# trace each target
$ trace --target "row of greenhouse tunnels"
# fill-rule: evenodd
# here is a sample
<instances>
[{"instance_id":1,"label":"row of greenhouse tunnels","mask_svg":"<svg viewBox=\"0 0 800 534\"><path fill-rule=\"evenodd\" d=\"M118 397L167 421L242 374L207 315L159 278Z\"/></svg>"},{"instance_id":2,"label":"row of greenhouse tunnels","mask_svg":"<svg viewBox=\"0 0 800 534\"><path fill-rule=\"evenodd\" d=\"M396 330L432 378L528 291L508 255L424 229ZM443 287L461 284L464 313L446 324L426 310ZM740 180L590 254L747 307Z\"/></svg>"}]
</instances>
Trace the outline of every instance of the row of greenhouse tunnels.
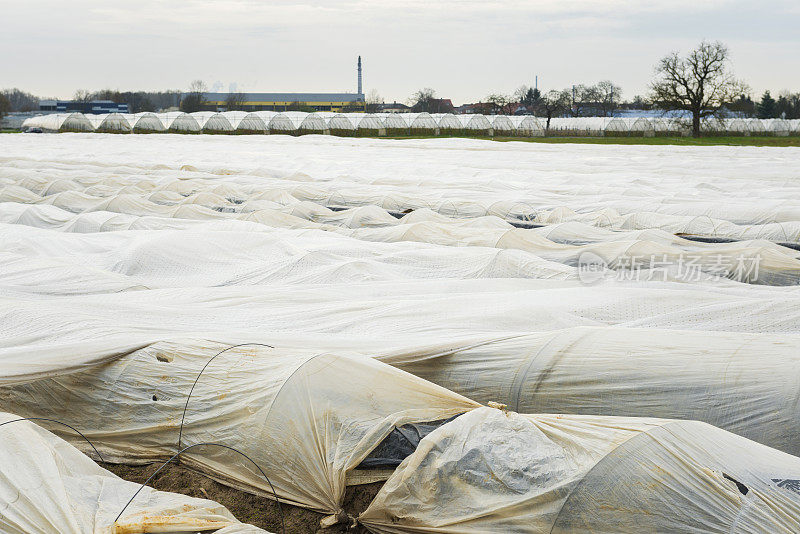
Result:
<instances>
[{"instance_id":1,"label":"row of greenhouse tunnels","mask_svg":"<svg viewBox=\"0 0 800 534\"><path fill-rule=\"evenodd\" d=\"M23 125L24 130L37 129L54 132L156 133L160 132L187 133L284 134L296 135L309 134L326 134L342 136L433 136L508 136L531 137L548 135L561 136L664 136L689 135L690 127L686 120L667 118L580 117L551 119L548 128L546 119L528 115L516 116L471 114L385 113L381 114L317 112L231 112L181 112L124 114L116 113L102 114L62 113L36 116L26 120ZM768 135L779 136L800 135L800 120L735 118L731 119L715 119L704 121L702 131L709 135Z\"/></svg>"}]
</instances>

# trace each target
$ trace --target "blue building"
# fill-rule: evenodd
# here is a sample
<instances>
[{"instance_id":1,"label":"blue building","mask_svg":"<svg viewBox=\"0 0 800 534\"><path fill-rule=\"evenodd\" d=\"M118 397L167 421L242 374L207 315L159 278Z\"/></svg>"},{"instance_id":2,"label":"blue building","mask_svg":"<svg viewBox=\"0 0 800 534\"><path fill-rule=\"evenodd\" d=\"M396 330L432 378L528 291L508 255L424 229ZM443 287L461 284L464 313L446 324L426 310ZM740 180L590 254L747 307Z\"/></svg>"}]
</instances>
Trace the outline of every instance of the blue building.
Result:
<instances>
[{"instance_id":1,"label":"blue building","mask_svg":"<svg viewBox=\"0 0 800 534\"><path fill-rule=\"evenodd\" d=\"M116 103L112 101L102 100L86 102L78 101L66 101L44 100L40 102L40 111L71 112L80 112L86 114L126 113L128 113L128 107L127 103Z\"/></svg>"}]
</instances>

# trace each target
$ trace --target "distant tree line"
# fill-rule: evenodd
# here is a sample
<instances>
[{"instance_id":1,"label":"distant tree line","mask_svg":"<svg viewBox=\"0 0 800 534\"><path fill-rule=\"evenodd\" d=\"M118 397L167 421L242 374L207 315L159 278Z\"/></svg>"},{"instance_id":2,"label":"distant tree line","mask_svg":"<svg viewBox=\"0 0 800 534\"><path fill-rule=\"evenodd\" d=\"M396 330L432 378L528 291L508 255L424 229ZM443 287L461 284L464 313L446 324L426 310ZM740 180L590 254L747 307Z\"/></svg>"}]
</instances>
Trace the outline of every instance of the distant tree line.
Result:
<instances>
[{"instance_id":1,"label":"distant tree line","mask_svg":"<svg viewBox=\"0 0 800 534\"><path fill-rule=\"evenodd\" d=\"M610 80L604 80L592 85L574 85L569 88L542 93L539 89L523 85L512 94L491 93L480 103L465 105L465 112L496 114L531 114L546 118L548 128L553 117L611 116L619 109L654 109L664 111L682 111L692 116L692 134L699 135L701 121L712 116L734 116L795 119L800 118L800 93L781 92L776 100L768 90L756 102L751 98L749 86L734 77L731 68L728 49L722 42L703 42L684 57L673 51L658 62L648 97L636 96L629 102L622 101L622 89ZM185 112L201 111L205 103L206 85L200 80L194 80L185 94L178 90L158 91L122 91L108 89L94 92L79 89L72 98L79 101L106 100L127 104L130 112L156 111L178 106ZM432 88L423 88L413 94L407 102L412 112L451 113L456 111L449 99L439 98ZM0 116L8 112L37 110L40 98L15 88L0 91ZM384 100L373 90L363 104L354 104L345 110L374 112L380 109ZM227 96L226 105L227 110L244 110L245 94L233 92ZM288 107L293 110L314 111L298 101Z\"/></svg>"},{"instance_id":2,"label":"distant tree line","mask_svg":"<svg viewBox=\"0 0 800 534\"><path fill-rule=\"evenodd\" d=\"M118 103L126 103L130 112L158 111L179 105L181 92L177 90L159 91L122 91L107 89L93 92L82 89L75 92L72 100L84 102L96 100L108 100ZM58 100L54 98L43 98L16 88L0 90L0 108L3 108L5 113L35 111L39 110L40 100Z\"/></svg>"},{"instance_id":3,"label":"distant tree line","mask_svg":"<svg viewBox=\"0 0 800 534\"><path fill-rule=\"evenodd\" d=\"M702 42L684 57L674 52L661 59L656 66L648 97L637 96L630 102L622 102L622 89L608 79L592 85L575 85L570 88L542 93L537 89L522 85L511 95L491 93L481 103L468 105L466 112L517 114L531 114L546 118L547 129L553 117L609 116L619 109L656 109L664 112L681 111L691 116L691 130L694 136L699 135L701 122L709 117L734 116L795 119L800 118L800 93L781 92L776 100L768 90L757 103L749 97L750 89L745 83L734 76L731 67L728 48L722 42ZM410 98L413 111L431 111L432 103L437 101L433 89L422 89Z\"/></svg>"},{"instance_id":4,"label":"distant tree line","mask_svg":"<svg viewBox=\"0 0 800 534\"><path fill-rule=\"evenodd\" d=\"M470 105L470 112L477 112L487 114L531 114L547 118L548 128L551 118L563 116L609 116L619 107L622 100L622 89L608 79L593 85L578 85L559 91L553 90L543 94L538 89L522 85L513 94L495 93L490 94L481 102ZM450 113L456 111L448 99L437 98L435 90L429 88L424 88L414 93L408 101L413 112Z\"/></svg>"},{"instance_id":5,"label":"distant tree line","mask_svg":"<svg viewBox=\"0 0 800 534\"><path fill-rule=\"evenodd\" d=\"M39 104L40 98L32 94L23 91L17 88L13 88L11 89L5 89L0 92L1 97L3 101L7 102L8 112L19 112L34 111L39 109Z\"/></svg>"},{"instance_id":6,"label":"distant tree line","mask_svg":"<svg viewBox=\"0 0 800 534\"><path fill-rule=\"evenodd\" d=\"M160 110L178 106L180 103L181 91L177 90L157 91L123 91L106 89L98 91L91 92L84 90L80 90L75 93L73 100L80 101L109 100L116 103L127 104L129 112L133 113L146 112L154 112Z\"/></svg>"},{"instance_id":7,"label":"distant tree line","mask_svg":"<svg viewBox=\"0 0 800 534\"><path fill-rule=\"evenodd\" d=\"M766 90L759 101L754 101L747 95L740 95L739 98L726 105L729 110L737 114L749 117L755 117L765 119L775 118L794 119L800 119L800 93L790 93L786 91L781 92L776 100L769 90Z\"/></svg>"}]
</instances>

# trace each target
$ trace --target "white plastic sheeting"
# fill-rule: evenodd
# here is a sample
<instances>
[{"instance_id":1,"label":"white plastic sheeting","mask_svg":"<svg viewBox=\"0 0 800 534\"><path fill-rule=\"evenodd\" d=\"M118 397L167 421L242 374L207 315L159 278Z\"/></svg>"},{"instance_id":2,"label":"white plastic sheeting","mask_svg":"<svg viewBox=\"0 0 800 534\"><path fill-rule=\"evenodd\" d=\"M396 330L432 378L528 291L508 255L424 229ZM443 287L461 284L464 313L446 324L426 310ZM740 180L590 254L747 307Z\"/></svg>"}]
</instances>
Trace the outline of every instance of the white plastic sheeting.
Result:
<instances>
[{"instance_id":1,"label":"white plastic sheeting","mask_svg":"<svg viewBox=\"0 0 800 534\"><path fill-rule=\"evenodd\" d=\"M70 131L71 132L77 131L90 132L94 130L93 124L81 113L50 114L32 117L24 121L22 125L22 129L35 128L39 128L45 131L52 132Z\"/></svg>"},{"instance_id":2,"label":"white plastic sheeting","mask_svg":"<svg viewBox=\"0 0 800 534\"><path fill-rule=\"evenodd\" d=\"M527 251L543 259L585 269L589 264L637 275L650 270L649 278L660 276L663 280L702 276L719 276L742 282L770 285L797 285L800 281L799 251L764 241L729 243L699 243L655 232L649 234L598 232L593 240L575 244L566 238L554 243L538 230L514 228L510 223L495 219L461 221L439 217L429 212L418 211L398 219L378 209L335 212L313 204L300 202L292 206L259 203L253 212L249 202L238 204L211 192L196 192L187 197L167 198L154 192L142 197L131 193L114 195L111 185L103 191L104 197L81 193L79 184L62 181L58 185L63 188L76 187L78 191L67 189L56 192L40 183L30 184L34 189L50 193L43 196L22 191L15 185L0 187L0 198L5 201L51 204L72 213L89 213L95 211L111 211L136 215L208 220L223 219L265 220L271 225L327 230L367 241L386 242L412 241L452 246L474 246ZM288 210L292 217L284 217ZM295 219L312 219L306 222Z\"/></svg>"},{"instance_id":3,"label":"white plastic sheeting","mask_svg":"<svg viewBox=\"0 0 800 534\"><path fill-rule=\"evenodd\" d=\"M541 119L528 115L526 116L514 116L510 117L514 125L515 133L520 136L544 136L544 126Z\"/></svg>"},{"instance_id":4,"label":"white plastic sheeting","mask_svg":"<svg viewBox=\"0 0 800 534\"><path fill-rule=\"evenodd\" d=\"M412 131L417 130L431 131L432 133L437 127L437 122L429 113L424 112L420 113L405 113L400 115L405 122L406 126Z\"/></svg>"},{"instance_id":5,"label":"white plastic sheeting","mask_svg":"<svg viewBox=\"0 0 800 534\"><path fill-rule=\"evenodd\" d=\"M378 113L377 115L380 119L387 130L388 135L406 132L408 132L408 128L402 114L394 113Z\"/></svg>"},{"instance_id":6,"label":"white plastic sheeting","mask_svg":"<svg viewBox=\"0 0 800 534\"><path fill-rule=\"evenodd\" d=\"M121 133L126 133L131 131L132 126L126 115L118 113L111 113L107 114L85 115L91 124L94 131L98 132Z\"/></svg>"},{"instance_id":7,"label":"white plastic sheeting","mask_svg":"<svg viewBox=\"0 0 800 534\"><path fill-rule=\"evenodd\" d=\"M644 532L683 532L790 533L800 531L800 460L703 423L688 421L515 414L482 407L447 423L428 435L388 480L360 519L374 533L454 533L519 532L550 533L593 532L635 533Z\"/></svg>"},{"instance_id":8,"label":"white plastic sheeting","mask_svg":"<svg viewBox=\"0 0 800 534\"><path fill-rule=\"evenodd\" d=\"M351 117L357 132L364 134L381 134L385 133L385 124L377 114L355 114Z\"/></svg>"},{"instance_id":9,"label":"white plastic sheeting","mask_svg":"<svg viewBox=\"0 0 800 534\"><path fill-rule=\"evenodd\" d=\"M462 127L461 123L455 115L444 113L439 114L432 114L432 116L436 121L437 127L441 133L456 133L461 131Z\"/></svg>"},{"instance_id":10,"label":"white plastic sheeting","mask_svg":"<svg viewBox=\"0 0 800 534\"><path fill-rule=\"evenodd\" d=\"M154 113L143 112L145 113L129 114L124 115L129 124L132 131L135 132L163 132L165 129L164 125L157 115Z\"/></svg>"},{"instance_id":11,"label":"white plastic sheeting","mask_svg":"<svg viewBox=\"0 0 800 534\"><path fill-rule=\"evenodd\" d=\"M267 534L262 529L239 523L224 506L212 501L194 498L144 487L127 507L119 521L114 521L128 501L139 489L141 485L123 480L99 466L73 446L30 421L16 421L20 417L7 413L0 414L0 435L0 529L4 534L48 534L54 532L62 534L99 534L159 532L235 532L243 534Z\"/></svg>"},{"instance_id":12,"label":"white plastic sheeting","mask_svg":"<svg viewBox=\"0 0 800 534\"><path fill-rule=\"evenodd\" d=\"M189 114L196 120L202 132L223 133L233 132L235 130L225 114L213 112L196 112Z\"/></svg>"},{"instance_id":13,"label":"white plastic sheeting","mask_svg":"<svg viewBox=\"0 0 800 534\"><path fill-rule=\"evenodd\" d=\"M234 132L257 133L266 133L269 120L265 120L255 113L250 113L242 111L229 111L222 114L230 124Z\"/></svg>"},{"instance_id":14,"label":"white plastic sheeting","mask_svg":"<svg viewBox=\"0 0 800 534\"><path fill-rule=\"evenodd\" d=\"M165 459L185 446L213 442L236 448L254 461L269 476L269 483L255 466L226 449L211 447L196 448L182 454L181 461L229 485L271 497L273 488L282 501L333 514L339 512L347 483L380 480L387 476L384 471L353 472L396 426L447 419L478 405L462 397L368 357L270 348L257 345L234 347L211 341L159 342L106 364L75 373L72 365L40 375L26 376L31 381L0 388L0 406L26 417L48 417L78 427L108 461L130 463ZM106 338L108 353L120 353L113 345L123 340ZM154 335L141 333L129 337L128 343ZM65 360L72 361L74 351L61 352ZM184 406L187 412L182 430L180 426ZM213 356L228 349L202 370Z\"/></svg>"},{"instance_id":15,"label":"white plastic sheeting","mask_svg":"<svg viewBox=\"0 0 800 534\"><path fill-rule=\"evenodd\" d=\"M558 528L584 530L582 502L603 502L582 492L614 457L649 471L636 446L665 430L676 439L667 451L648 450L667 470L647 494L651 499L614 513L624 531L638 509L664 519L663 507L694 499L705 511L667 517L671 523L642 523L646 530L678 530L694 521L717 526L735 513L762 526L787 509L774 530L790 528L799 515L756 477L725 470L697 434L706 434L738 458L761 453L705 425L607 418L595 414L659 415L702 419L762 442L793 452L799 386L795 382L800 330L799 288L754 286L704 273L696 279L678 276L675 260L661 278L626 278L620 260L647 253L760 257L771 277L795 271L799 251L783 245L800 220L795 174L799 157L794 150L667 147L559 147L458 140L405 141L274 136L125 136L70 134L62 136L7 135L0 159L0 407L26 415L54 414L84 431L116 461L146 461L176 452L182 411L195 378L213 355L234 344L251 343L224 353L207 366L189 403L181 444L215 441L243 449L263 467L283 500L330 513L338 512L345 485L386 478L387 471L361 469L362 462L397 425L449 418L477 406L459 393L525 410L581 412L590 416L514 416L514 431L531 437L524 424L555 425L550 440L568 439L567 446L512 446L508 454L459 447L465 442L495 443L467 413L438 429L458 437L454 448L435 446L455 460L418 475L448 482L453 471L464 472L463 450L497 464L522 458L516 466L544 465L536 450L571 459L537 480L568 480L558 487L576 487L558 508ZM491 508L474 521L485 531L509 530L541 520L541 499L496 514L493 506L504 492L485 498L465 484L461 502L425 498L420 523L407 524L402 485L391 485L363 519L380 529L447 528L424 514L450 505L460 521L471 521L463 507ZM270 496L267 482L237 455L203 449L188 454L185 462L232 486ZM707 486L739 489L717 469L750 488L745 509L728 510ZM762 238L737 243L699 243L674 234L688 230ZM608 261L590 281L576 266L586 252ZM510 500L554 494L524 478ZM799 478L776 459L773 475L787 492ZM672 462L684 451L704 464L696 471ZM300 115L263 114L270 122L295 124ZM591 436L595 454L568 445ZM672 498L673 478L694 488ZM522 444L492 422L501 442ZM772 512L751 499L767 495ZM424 439L414 463L428 455ZM600 511L597 525L614 520Z\"/></svg>"},{"instance_id":16,"label":"white plastic sheeting","mask_svg":"<svg viewBox=\"0 0 800 534\"><path fill-rule=\"evenodd\" d=\"M398 158L392 141L357 140L348 150L338 146L335 139L305 138L301 143L275 137L230 139L220 136L184 139L171 137L135 136L130 139L108 136L90 140L74 136L33 139L13 135L4 137L1 174L4 183L18 185L23 178L43 175L40 169L58 161L58 168L48 173L51 181L81 177L72 190L102 183L108 164L115 168L115 181L130 192L146 186L139 177L146 178L149 189L165 187L167 181L186 181L181 192L217 187L224 179L226 187L237 191L234 200L246 200L257 195L342 206L379 206L394 213L425 208L460 218L493 215L509 220L528 219L544 225L571 221L616 230L660 229L668 232L707 235L737 239L800 242L800 193L792 177L798 164L794 149L730 147L616 147L613 153L591 146L571 147L568 156L560 147L522 144L488 145L475 141L441 139L433 142L404 141L402 152L410 158ZM27 161L27 150L45 146L48 156L39 162ZM576 184L571 177L591 174L591 183ZM231 154L237 165L217 154ZM353 152L353 157L341 158L342 151Z\"/></svg>"},{"instance_id":17,"label":"white plastic sheeting","mask_svg":"<svg viewBox=\"0 0 800 534\"><path fill-rule=\"evenodd\" d=\"M0 327L9 348L2 351L6 383L32 380L63 367L72 370L107 361L159 339L205 336L233 343L252 341L301 347L338 348L369 355L481 402L498 401L524 412L549 411L698 418L783 450L794 452L798 408L792 393L800 388L793 373L800 345L797 291L686 284L616 284L582 285L573 274L511 254L502 255L483 249L418 248L410 244L375 244L299 231L261 231L240 221L234 225L206 224L179 229L74 233L36 229L21 225L0 225L0 235L9 255L0 265L0 287L14 296L0 301L6 309ZM114 342L106 350L98 342L109 335ZM198 262L197 250L205 250L209 260ZM57 307L46 298L59 295Z\"/></svg>"},{"instance_id":18,"label":"white plastic sheeting","mask_svg":"<svg viewBox=\"0 0 800 534\"><path fill-rule=\"evenodd\" d=\"M385 113L372 115L361 113L303 112L235 112L197 112L189 114L194 120L183 118L179 112L152 114L161 123L160 127L134 128L131 122L108 124L94 115L77 113L44 115L28 118L23 124L23 129L37 127L52 131L140 132L145 131L198 132L286 133L290 132L347 134L367 115L371 116L372 123L361 128L373 135L383 135L384 129L395 130L401 129L435 134L440 130L451 133L455 131L488 135L540 136L545 134L546 120L532 116L430 114L426 113ZM551 119L549 133L559 135L597 136L660 135L688 135L690 126L686 120L672 118L583 117L559 117ZM750 118L714 118L702 121L701 128L704 133L716 135L769 135L784 136L800 133L791 121L780 119L765 120ZM240 114L247 117L242 128L232 123L242 124L235 114ZM273 116L279 116L279 120L272 124Z\"/></svg>"},{"instance_id":19,"label":"white plastic sheeting","mask_svg":"<svg viewBox=\"0 0 800 534\"><path fill-rule=\"evenodd\" d=\"M795 371L800 365L800 335L755 334L625 328L577 327L547 333L524 335L476 343L466 343L462 348L434 346L408 354L400 352L381 359L412 373L483 403L491 401L507 404L510 409L525 413L564 413L672 418L703 421L788 453L800 456L800 406L796 394L800 389L800 378Z\"/></svg>"},{"instance_id":20,"label":"white plastic sheeting","mask_svg":"<svg viewBox=\"0 0 800 534\"><path fill-rule=\"evenodd\" d=\"M196 119L196 118L189 114L181 112L169 112L162 115L160 113L159 117L166 131L172 132L189 133L198 133L202 130Z\"/></svg>"},{"instance_id":21,"label":"white plastic sheeting","mask_svg":"<svg viewBox=\"0 0 800 534\"><path fill-rule=\"evenodd\" d=\"M487 118L487 117L481 114L468 114L466 115L458 115L457 118L461 123L464 130L481 133L485 135L490 134L491 130L491 123Z\"/></svg>"}]
</instances>

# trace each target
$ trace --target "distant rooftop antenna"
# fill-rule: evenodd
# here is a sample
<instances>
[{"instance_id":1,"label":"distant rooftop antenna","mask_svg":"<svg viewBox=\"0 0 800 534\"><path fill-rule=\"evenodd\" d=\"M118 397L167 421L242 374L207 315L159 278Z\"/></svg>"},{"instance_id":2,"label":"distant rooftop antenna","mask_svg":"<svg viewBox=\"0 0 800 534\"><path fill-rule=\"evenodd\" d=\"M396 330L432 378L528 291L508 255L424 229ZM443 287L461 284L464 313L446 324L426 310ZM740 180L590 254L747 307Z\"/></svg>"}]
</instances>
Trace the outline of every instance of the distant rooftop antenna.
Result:
<instances>
[{"instance_id":1,"label":"distant rooftop antenna","mask_svg":"<svg viewBox=\"0 0 800 534\"><path fill-rule=\"evenodd\" d=\"M357 67L358 75L358 89L357 93L362 95L362 70L361 57L359 54L358 59Z\"/></svg>"}]
</instances>

